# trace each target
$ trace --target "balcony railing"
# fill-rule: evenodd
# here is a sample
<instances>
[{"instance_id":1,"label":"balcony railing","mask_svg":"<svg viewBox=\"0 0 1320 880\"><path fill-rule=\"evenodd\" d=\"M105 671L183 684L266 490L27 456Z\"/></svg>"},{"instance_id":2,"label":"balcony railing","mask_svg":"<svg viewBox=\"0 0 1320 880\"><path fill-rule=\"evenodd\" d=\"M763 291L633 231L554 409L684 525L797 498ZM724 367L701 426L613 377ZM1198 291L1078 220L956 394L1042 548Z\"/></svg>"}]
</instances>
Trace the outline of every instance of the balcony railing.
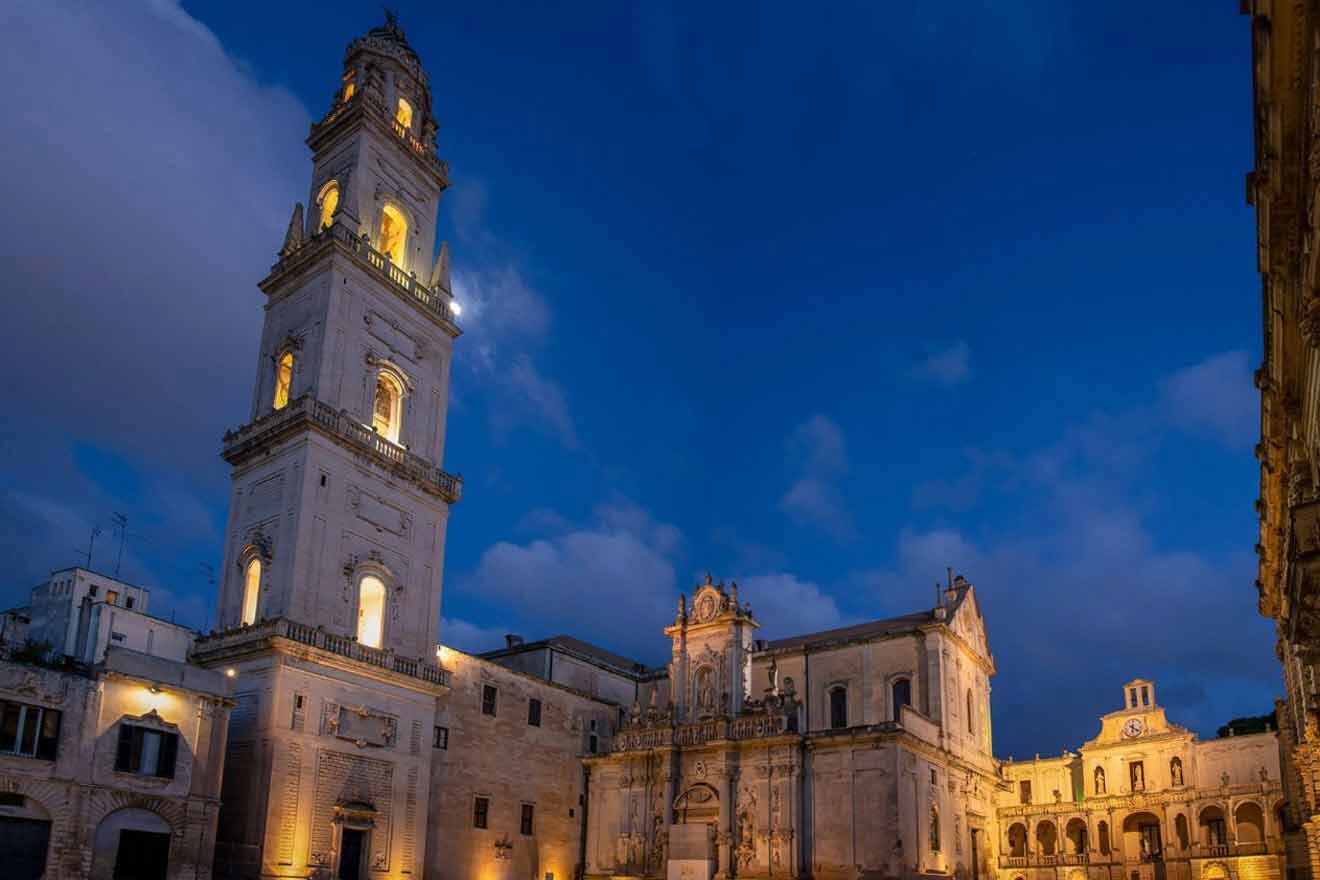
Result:
<instances>
[{"instance_id":1,"label":"balcony railing","mask_svg":"<svg viewBox=\"0 0 1320 880\"><path fill-rule=\"evenodd\" d=\"M386 670L446 687L451 685L451 673L439 665L420 659L402 657L389 650L372 648L361 644L355 639L283 618L260 621L250 626L234 628L199 639L194 646L193 657L203 661L212 656L233 651L255 643L275 638L282 638L378 667Z\"/></svg>"},{"instance_id":2,"label":"balcony railing","mask_svg":"<svg viewBox=\"0 0 1320 880\"><path fill-rule=\"evenodd\" d=\"M291 271L318 254L332 242L337 243L360 265L387 281L400 296L421 306L446 323L453 336L460 335L451 292L439 286L432 288L423 283L412 273L406 273L386 255L372 247L365 237L356 236L344 225L332 224L308 238L289 253L283 254L271 273L272 277Z\"/></svg>"},{"instance_id":3,"label":"balcony railing","mask_svg":"<svg viewBox=\"0 0 1320 880\"><path fill-rule=\"evenodd\" d=\"M232 464L241 460L251 451L264 445L277 436L305 425L315 426L369 455L399 475L410 478L451 504L459 502L462 492L462 475L451 475L427 460L390 441L355 419L345 411L338 411L309 395L304 395L288 402L286 406L226 434L223 441L223 457Z\"/></svg>"},{"instance_id":4,"label":"balcony railing","mask_svg":"<svg viewBox=\"0 0 1320 880\"><path fill-rule=\"evenodd\" d=\"M419 138L397 120L378 99L373 100L367 92L359 91L348 102L336 103L319 122L312 123L310 138L314 139L348 114L351 109L362 107L362 115L371 117L384 124L412 150L421 159L433 166L447 185L449 173L448 164L436 155L435 144Z\"/></svg>"}]
</instances>

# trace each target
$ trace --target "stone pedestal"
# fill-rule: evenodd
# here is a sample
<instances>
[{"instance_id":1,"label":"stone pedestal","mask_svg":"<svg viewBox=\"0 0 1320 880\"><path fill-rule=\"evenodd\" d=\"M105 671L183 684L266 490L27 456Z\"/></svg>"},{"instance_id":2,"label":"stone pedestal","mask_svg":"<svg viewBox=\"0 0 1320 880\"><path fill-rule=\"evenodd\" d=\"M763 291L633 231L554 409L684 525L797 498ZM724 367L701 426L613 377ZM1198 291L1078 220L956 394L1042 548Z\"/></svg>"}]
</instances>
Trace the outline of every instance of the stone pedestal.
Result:
<instances>
[{"instance_id":1,"label":"stone pedestal","mask_svg":"<svg viewBox=\"0 0 1320 880\"><path fill-rule=\"evenodd\" d=\"M714 848L710 826L703 824L675 824L669 828L669 857L667 865L667 880L711 880L715 867Z\"/></svg>"}]
</instances>

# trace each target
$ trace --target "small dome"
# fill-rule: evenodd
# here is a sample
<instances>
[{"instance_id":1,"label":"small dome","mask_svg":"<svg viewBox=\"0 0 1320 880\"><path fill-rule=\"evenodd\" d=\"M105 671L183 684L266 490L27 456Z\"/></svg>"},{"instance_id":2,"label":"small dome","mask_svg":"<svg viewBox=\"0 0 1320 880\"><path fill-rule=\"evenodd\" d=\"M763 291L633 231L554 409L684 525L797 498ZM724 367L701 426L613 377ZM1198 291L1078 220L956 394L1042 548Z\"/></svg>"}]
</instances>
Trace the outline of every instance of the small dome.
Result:
<instances>
[{"instance_id":1,"label":"small dome","mask_svg":"<svg viewBox=\"0 0 1320 880\"><path fill-rule=\"evenodd\" d=\"M363 36L355 40L348 48L348 54L352 54L358 49L367 48L379 51L391 49L411 58L416 64L420 65L420 58L407 41L404 31L398 22L397 16L393 11L386 9L384 24L371 29Z\"/></svg>"}]
</instances>

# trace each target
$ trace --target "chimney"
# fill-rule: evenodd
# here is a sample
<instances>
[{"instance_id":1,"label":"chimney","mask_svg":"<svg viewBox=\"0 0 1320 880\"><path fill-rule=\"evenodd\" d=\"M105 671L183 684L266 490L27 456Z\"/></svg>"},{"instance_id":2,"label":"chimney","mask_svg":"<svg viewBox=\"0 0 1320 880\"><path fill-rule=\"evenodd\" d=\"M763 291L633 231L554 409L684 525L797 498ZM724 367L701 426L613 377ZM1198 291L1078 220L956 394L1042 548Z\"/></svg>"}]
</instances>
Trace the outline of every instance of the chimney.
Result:
<instances>
[{"instance_id":1,"label":"chimney","mask_svg":"<svg viewBox=\"0 0 1320 880\"><path fill-rule=\"evenodd\" d=\"M520 647L524 644L524 640L522 636L517 634L505 634L506 645L506 649L510 649Z\"/></svg>"}]
</instances>

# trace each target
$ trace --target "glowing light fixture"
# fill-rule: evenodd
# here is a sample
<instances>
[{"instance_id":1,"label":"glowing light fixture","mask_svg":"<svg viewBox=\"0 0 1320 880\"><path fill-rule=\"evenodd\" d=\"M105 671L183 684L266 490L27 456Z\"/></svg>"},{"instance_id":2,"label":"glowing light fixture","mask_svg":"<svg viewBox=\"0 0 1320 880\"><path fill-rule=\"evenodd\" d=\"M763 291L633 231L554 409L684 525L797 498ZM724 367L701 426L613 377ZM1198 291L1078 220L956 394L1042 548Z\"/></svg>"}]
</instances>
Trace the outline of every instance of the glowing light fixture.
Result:
<instances>
[{"instance_id":1,"label":"glowing light fixture","mask_svg":"<svg viewBox=\"0 0 1320 880\"><path fill-rule=\"evenodd\" d=\"M456 316L461 315L462 311L461 305L455 300L450 300L450 309L452 313Z\"/></svg>"},{"instance_id":2,"label":"glowing light fixture","mask_svg":"<svg viewBox=\"0 0 1320 880\"><path fill-rule=\"evenodd\" d=\"M225 675L230 678L234 678L237 674L237 670L231 667L225 670Z\"/></svg>"}]
</instances>

